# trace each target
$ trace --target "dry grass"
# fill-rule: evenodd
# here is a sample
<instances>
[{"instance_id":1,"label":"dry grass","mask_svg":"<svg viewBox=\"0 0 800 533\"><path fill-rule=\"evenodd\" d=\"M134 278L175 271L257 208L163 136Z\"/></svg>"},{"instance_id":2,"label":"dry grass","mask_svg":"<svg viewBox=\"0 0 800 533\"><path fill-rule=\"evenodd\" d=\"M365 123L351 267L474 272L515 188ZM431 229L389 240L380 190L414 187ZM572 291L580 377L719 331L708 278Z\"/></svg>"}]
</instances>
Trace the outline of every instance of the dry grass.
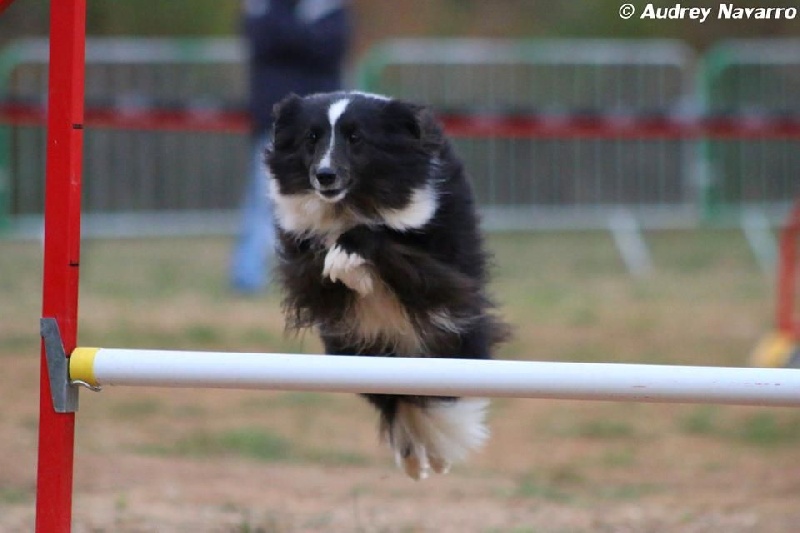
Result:
<instances>
[{"instance_id":1,"label":"dry grass","mask_svg":"<svg viewBox=\"0 0 800 533\"><path fill-rule=\"evenodd\" d=\"M82 393L77 432L75 531L472 531L485 532L562 531L792 531L799 522L800 470L796 467L800 430L800 414L788 409L771 409L515 400L495 400L490 418L494 436L486 450L446 477L419 484L406 480L392 465L388 452L376 442L374 417L367 406L351 395L200 390L112 389L97 395ZM500 356L525 359L743 365L756 340L771 327L772 286L758 271L740 234L734 232L656 233L649 238L658 270L648 279L637 281L627 276L606 233L493 235L489 243L496 252L495 292L505 314L516 327L516 337ZM93 241L83 244L79 339L85 345L243 351L319 351L319 343L312 337L285 339L277 294L245 299L230 295L224 282L229 243L223 239ZM38 244L0 242L0 383L4 398L0 427L0 531L30 531L34 488L41 256Z\"/></svg>"}]
</instances>

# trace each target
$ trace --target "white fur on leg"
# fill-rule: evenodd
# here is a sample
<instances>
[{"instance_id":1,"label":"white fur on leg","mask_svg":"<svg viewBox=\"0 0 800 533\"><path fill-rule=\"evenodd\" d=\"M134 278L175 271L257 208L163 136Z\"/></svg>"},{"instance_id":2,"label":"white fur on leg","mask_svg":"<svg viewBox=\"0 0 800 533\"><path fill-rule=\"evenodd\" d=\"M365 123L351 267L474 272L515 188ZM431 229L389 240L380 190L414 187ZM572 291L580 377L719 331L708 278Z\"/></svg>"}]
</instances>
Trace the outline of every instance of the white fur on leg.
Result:
<instances>
[{"instance_id":1,"label":"white fur on leg","mask_svg":"<svg viewBox=\"0 0 800 533\"><path fill-rule=\"evenodd\" d=\"M360 295L365 296L371 293L373 289L373 281L372 276L364 258L356 253L348 253L339 246L333 246L327 253L324 261L323 276L330 278L332 282L340 281Z\"/></svg>"},{"instance_id":2,"label":"white fur on leg","mask_svg":"<svg viewBox=\"0 0 800 533\"><path fill-rule=\"evenodd\" d=\"M432 469L435 473L446 473L452 464L465 458L468 453L481 447L489 437L489 431L484 422L486 411L489 401L485 399L433 400L423 407L407 403L400 403L395 417L390 428L383 428L387 439L395 452L398 466L402 467L409 476L417 480L426 478Z\"/></svg>"}]
</instances>

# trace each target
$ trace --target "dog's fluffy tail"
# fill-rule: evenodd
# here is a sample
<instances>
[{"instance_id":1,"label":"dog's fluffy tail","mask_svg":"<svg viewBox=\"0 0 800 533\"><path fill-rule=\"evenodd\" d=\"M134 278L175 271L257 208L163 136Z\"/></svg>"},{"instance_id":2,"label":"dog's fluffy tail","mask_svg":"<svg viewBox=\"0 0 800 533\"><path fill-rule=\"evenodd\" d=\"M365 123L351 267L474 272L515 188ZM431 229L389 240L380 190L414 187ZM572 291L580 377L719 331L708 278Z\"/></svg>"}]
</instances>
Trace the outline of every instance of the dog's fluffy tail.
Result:
<instances>
[{"instance_id":1,"label":"dog's fluffy tail","mask_svg":"<svg viewBox=\"0 0 800 533\"><path fill-rule=\"evenodd\" d=\"M423 402L411 402L398 399L391 417L386 417L387 412L383 410L381 432L394 451L398 465L413 479L423 479L428 476L431 470L437 473L446 473L452 464L463 459L472 451L481 447L489 437L489 431L485 424L485 417L489 401L485 399L464 398L450 399L425 398Z\"/></svg>"}]
</instances>

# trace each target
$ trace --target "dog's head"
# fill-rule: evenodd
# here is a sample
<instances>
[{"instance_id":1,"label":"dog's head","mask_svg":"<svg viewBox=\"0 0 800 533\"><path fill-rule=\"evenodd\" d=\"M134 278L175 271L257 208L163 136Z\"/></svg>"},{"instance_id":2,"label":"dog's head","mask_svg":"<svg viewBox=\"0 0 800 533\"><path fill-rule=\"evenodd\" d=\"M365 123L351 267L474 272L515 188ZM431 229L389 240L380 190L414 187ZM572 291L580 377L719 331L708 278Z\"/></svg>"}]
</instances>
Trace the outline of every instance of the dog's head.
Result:
<instances>
[{"instance_id":1,"label":"dog's head","mask_svg":"<svg viewBox=\"0 0 800 533\"><path fill-rule=\"evenodd\" d=\"M343 207L369 220L388 210L404 209L413 200L416 193L428 185L443 139L441 129L426 108L383 96L354 92L339 92L305 97L289 96L274 107L275 122L272 142L266 153L266 160L273 182L273 195L304 197L312 195L324 205Z\"/></svg>"}]
</instances>

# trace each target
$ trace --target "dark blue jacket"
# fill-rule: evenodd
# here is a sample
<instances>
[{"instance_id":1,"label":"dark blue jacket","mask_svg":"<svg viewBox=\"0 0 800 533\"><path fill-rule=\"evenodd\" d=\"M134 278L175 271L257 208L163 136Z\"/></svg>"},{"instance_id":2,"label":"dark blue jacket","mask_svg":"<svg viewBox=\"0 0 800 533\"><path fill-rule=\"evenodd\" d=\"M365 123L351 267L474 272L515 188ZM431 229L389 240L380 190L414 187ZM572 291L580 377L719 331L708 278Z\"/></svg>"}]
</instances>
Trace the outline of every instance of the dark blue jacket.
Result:
<instances>
[{"instance_id":1,"label":"dark blue jacket","mask_svg":"<svg viewBox=\"0 0 800 533\"><path fill-rule=\"evenodd\" d=\"M260 135L271 129L273 105L292 92L302 95L339 90L341 86L341 69L348 45L351 23L349 12L343 2L332 2L339 5L317 17L303 10L302 4L325 5L326 1L290 0L245 0L244 31L248 44L250 75L250 109L254 135Z\"/></svg>"}]
</instances>

